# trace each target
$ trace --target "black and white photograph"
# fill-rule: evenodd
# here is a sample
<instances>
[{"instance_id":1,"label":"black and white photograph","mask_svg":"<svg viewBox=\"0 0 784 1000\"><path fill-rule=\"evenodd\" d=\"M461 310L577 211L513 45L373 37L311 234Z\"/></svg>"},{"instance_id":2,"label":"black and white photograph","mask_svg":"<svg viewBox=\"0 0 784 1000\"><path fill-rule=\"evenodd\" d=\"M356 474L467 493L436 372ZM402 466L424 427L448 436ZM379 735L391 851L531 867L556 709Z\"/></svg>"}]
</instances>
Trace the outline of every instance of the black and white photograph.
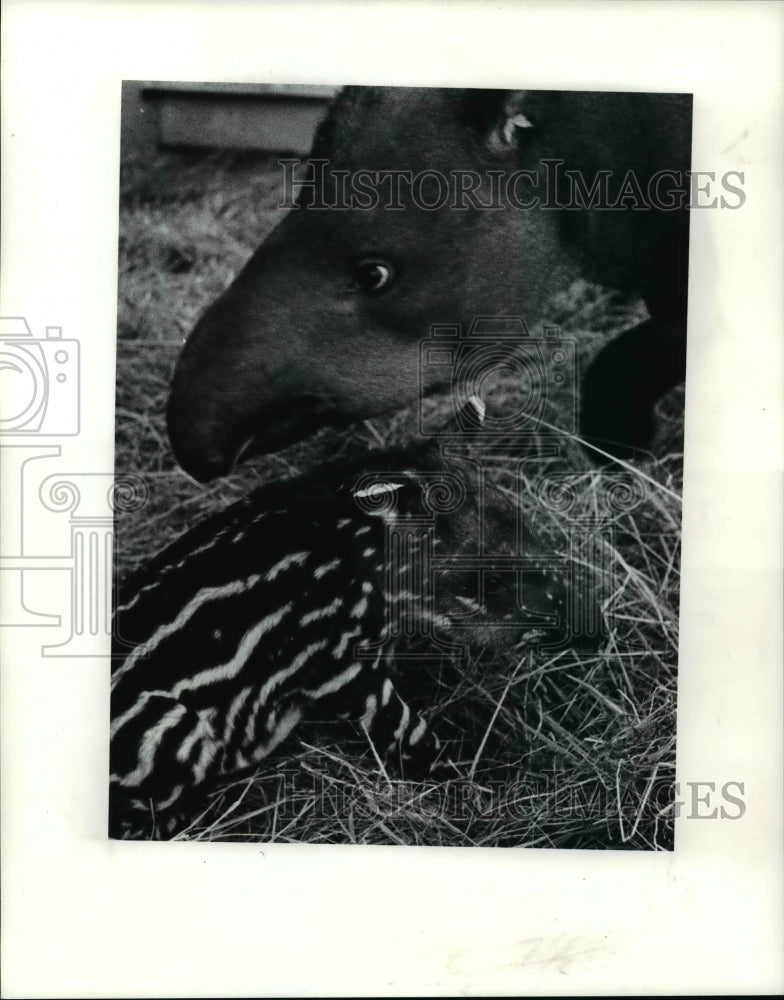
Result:
<instances>
[{"instance_id":1,"label":"black and white photograph","mask_svg":"<svg viewBox=\"0 0 784 1000\"><path fill-rule=\"evenodd\" d=\"M691 174L692 95L422 88L266 86L126 82L120 204L116 473L128 489L128 514L118 507L109 826L112 836L370 844L672 849L689 221ZM732 210L745 198L738 176L717 180L716 193Z\"/></svg>"},{"instance_id":2,"label":"black and white photograph","mask_svg":"<svg viewBox=\"0 0 784 1000\"><path fill-rule=\"evenodd\" d=\"M755 2L364 0L157 0L144 3L7 0L3 7L0 219L0 755L3 997L778 995L784 987L782 673L784 633L784 388L782 186L784 4Z\"/></svg>"}]
</instances>

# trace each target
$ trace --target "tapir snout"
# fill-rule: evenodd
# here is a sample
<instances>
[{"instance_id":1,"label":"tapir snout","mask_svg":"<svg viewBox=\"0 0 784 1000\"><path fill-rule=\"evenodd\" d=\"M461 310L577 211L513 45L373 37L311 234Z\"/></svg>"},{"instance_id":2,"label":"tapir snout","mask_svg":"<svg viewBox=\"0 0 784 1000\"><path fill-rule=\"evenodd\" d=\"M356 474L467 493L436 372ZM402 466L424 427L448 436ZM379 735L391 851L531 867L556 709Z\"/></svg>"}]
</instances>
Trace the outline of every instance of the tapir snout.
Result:
<instances>
[{"instance_id":1,"label":"tapir snout","mask_svg":"<svg viewBox=\"0 0 784 1000\"><path fill-rule=\"evenodd\" d=\"M397 409L416 396L419 368L418 330L427 330L428 314L402 290L378 301L354 285L353 272L367 254L361 249L358 257L329 237L332 219L315 220L293 212L254 255L232 285L205 313L186 343L174 376L168 414L170 436L178 462L201 481L228 472L239 457L253 453L275 451L325 425L345 423ZM397 238L404 244L410 237L405 234Z\"/></svg>"},{"instance_id":2,"label":"tapir snout","mask_svg":"<svg viewBox=\"0 0 784 1000\"><path fill-rule=\"evenodd\" d=\"M419 345L433 324L470 324L476 316L519 315L532 326L546 298L562 285L564 264L579 260L593 279L643 292L654 320L599 361L583 390L585 399L594 400L582 417L586 435L633 445L645 436L648 411L659 394L683 376L687 227L687 209L639 211L625 203L617 209L555 207L541 196L557 159L564 171L577 171L588 189L602 171L611 175L608 192L614 199L630 170L644 192L658 171L669 171L683 189L689 164L690 99L679 95L598 94L381 88L346 88L316 136L311 169L296 204L219 299L207 310L187 341L175 373L168 408L169 431L175 455L184 468L200 481L224 474L246 453L276 450L324 425L353 421L397 409L438 386L419 366ZM659 318L666 324L667 337L655 336ZM356 196L346 203L347 183Z\"/></svg>"}]
</instances>

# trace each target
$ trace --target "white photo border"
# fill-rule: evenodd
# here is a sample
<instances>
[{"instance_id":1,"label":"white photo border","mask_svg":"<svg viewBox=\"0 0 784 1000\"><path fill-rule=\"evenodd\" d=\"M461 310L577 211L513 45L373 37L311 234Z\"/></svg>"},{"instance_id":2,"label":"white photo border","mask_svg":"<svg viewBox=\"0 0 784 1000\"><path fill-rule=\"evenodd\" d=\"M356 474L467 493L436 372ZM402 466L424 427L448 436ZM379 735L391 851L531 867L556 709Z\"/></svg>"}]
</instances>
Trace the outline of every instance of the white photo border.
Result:
<instances>
[{"instance_id":1,"label":"white photo border","mask_svg":"<svg viewBox=\"0 0 784 1000\"><path fill-rule=\"evenodd\" d=\"M45 659L37 629L2 629L4 992L7 997L349 995L774 993L784 989L782 882L782 272L782 53L784 10L780 4L546 3L116 2L6 2L3 70L2 315L24 315L35 332L55 323L82 345L82 424L79 436L62 444L65 465L96 474L112 470L120 101L122 80L396 84L694 92L694 169L744 172L745 205L735 210L692 212L678 740L679 781L744 782L745 815L736 821L677 820L675 853L114 843L105 839L109 659Z\"/></svg>"}]
</instances>

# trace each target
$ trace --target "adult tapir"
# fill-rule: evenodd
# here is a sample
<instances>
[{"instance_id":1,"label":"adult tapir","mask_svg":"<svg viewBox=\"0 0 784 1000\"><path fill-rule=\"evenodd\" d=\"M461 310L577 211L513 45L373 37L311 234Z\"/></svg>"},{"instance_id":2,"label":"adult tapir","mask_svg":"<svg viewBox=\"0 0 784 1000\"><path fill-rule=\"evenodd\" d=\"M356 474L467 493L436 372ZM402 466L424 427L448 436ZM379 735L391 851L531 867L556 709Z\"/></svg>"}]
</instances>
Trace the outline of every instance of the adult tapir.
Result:
<instances>
[{"instance_id":1,"label":"adult tapir","mask_svg":"<svg viewBox=\"0 0 784 1000\"><path fill-rule=\"evenodd\" d=\"M349 87L342 91L315 136L308 183L299 185L296 205L258 249L232 284L204 314L186 343L175 373L168 409L169 432L176 458L192 476L202 481L227 473L238 458L253 452L274 451L320 427L370 417L412 403L420 389L419 346L433 323L469 324L476 316L519 315L531 325L563 276L563 261L576 259L589 279L642 294L652 318L606 346L587 373L581 391L582 435L621 454L644 445L649 437L651 408L661 394L684 378L687 287L691 96L672 94L520 91Z\"/></svg>"}]
</instances>

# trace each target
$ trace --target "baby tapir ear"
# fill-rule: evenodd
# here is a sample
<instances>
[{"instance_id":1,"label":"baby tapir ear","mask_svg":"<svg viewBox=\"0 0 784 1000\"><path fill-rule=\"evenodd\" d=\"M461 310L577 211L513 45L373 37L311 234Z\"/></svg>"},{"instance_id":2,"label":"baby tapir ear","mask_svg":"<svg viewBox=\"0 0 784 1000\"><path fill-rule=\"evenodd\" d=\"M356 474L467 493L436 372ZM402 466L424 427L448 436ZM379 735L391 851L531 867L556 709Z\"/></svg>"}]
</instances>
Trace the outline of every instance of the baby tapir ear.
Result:
<instances>
[{"instance_id":1,"label":"baby tapir ear","mask_svg":"<svg viewBox=\"0 0 784 1000\"><path fill-rule=\"evenodd\" d=\"M465 92L463 111L466 118L479 134L487 151L496 157L503 158L516 156L520 137L524 132L535 128L535 123L527 106L529 103L527 91L470 90Z\"/></svg>"},{"instance_id":2,"label":"baby tapir ear","mask_svg":"<svg viewBox=\"0 0 784 1000\"><path fill-rule=\"evenodd\" d=\"M440 435L447 436L457 435L469 442L475 434L481 431L484 422L486 410L486 404L478 395L474 394L468 400L452 418L441 428Z\"/></svg>"},{"instance_id":3,"label":"baby tapir ear","mask_svg":"<svg viewBox=\"0 0 784 1000\"><path fill-rule=\"evenodd\" d=\"M420 469L444 467L443 447L447 447L451 458L445 462L449 466L453 458L466 454L481 433L484 425L486 406L483 400L477 395L472 395L464 405L436 430L430 432L417 449L414 459Z\"/></svg>"},{"instance_id":4,"label":"baby tapir ear","mask_svg":"<svg viewBox=\"0 0 784 1000\"><path fill-rule=\"evenodd\" d=\"M462 419L463 423L478 430L483 426L486 412L486 403L477 395L472 395L461 411L458 419Z\"/></svg>"},{"instance_id":5,"label":"baby tapir ear","mask_svg":"<svg viewBox=\"0 0 784 1000\"><path fill-rule=\"evenodd\" d=\"M436 429L430 431L421 441L411 454L411 460L419 469L438 468L443 467L442 446L449 445L450 455L455 455L455 449L473 444L483 428L486 409L484 401L477 395L472 395L460 409Z\"/></svg>"}]
</instances>

